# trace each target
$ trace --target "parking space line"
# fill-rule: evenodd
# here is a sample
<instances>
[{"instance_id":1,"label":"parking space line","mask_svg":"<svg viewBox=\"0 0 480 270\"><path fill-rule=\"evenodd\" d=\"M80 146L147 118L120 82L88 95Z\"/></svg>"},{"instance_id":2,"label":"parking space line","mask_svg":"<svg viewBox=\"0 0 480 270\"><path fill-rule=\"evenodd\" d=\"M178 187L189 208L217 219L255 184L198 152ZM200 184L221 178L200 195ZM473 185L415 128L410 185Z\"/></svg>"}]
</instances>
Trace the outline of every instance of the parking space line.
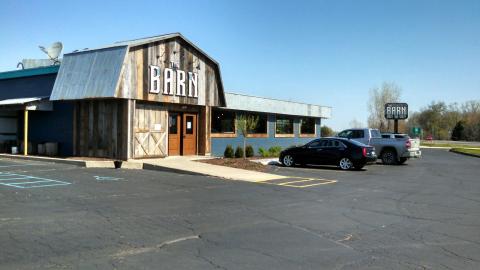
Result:
<instances>
[{"instance_id":1,"label":"parking space line","mask_svg":"<svg viewBox=\"0 0 480 270\"><path fill-rule=\"evenodd\" d=\"M3 181L16 180L29 179L26 177L17 178L19 177L15 178L12 178L0 179L0 182Z\"/></svg>"},{"instance_id":2,"label":"parking space line","mask_svg":"<svg viewBox=\"0 0 480 270\"><path fill-rule=\"evenodd\" d=\"M13 173L8 173L0 172L0 185L19 188L32 188L47 187L51 186L68 185L72 183L62 181L44 178L26 175L17 174ZM23 180L25 181L18 181Z\"/></svg>"},{"instance_id":3,"label":"parking space line","mask_svg":"<svg viewBox=\"0 0 480 270\"><path fill-rule=\"evenodd\" d=\"M36 185L25 187L17 186L15 187L26 188L37 188L46 187L57 186L64 185L68 185L71 183L66 183L66 182L64 183L53 184L41 185Z\"/></svg>"},{"instance_id":4,"label":"parking space line","mask_svg":"<svg viewBox=\"0 0 480 270\"><path fill-rule=\"evenodd\" d=\"M335 180L321 178L299 177L298 177L293 176L288 178L298 179L299 180L284 182L277 182L281 180L287 180L285 179L275 179L257 182L257 183L274 185L286 187L300 188L304 188L322 185L333 184L339 181Z\"/></svg>"},{"instance_id":5,"label":"parking space line","mask_svg":"<svg viewBox=\"0 0 480 270\"><path fill-rule=\"evenodd\" d=\"M315 179L311 178L307 178L303 180L301 180L291 181L277 184L280 185L287 185L293 183L307 182L311 181L320 180L324 180L322 179Z\"/></svg>"},{"instance_id":6,"label":"parking space line","mask_svg":"<svg viewBox=\"0 0 480 270\"><path fill-rule=\"evenodd\" d=\"M315 186L321 185L332 184L337 182L337 180L326 180L325 182L312 184L302 185L282 185L285 186L299 188L303 188Z\"/></svg>"},{"instance_id":7,"label":"parking space line","mask_svg":"<svg viewBox=\"0 0 480 270\"><path fill-rule=\"evenodd\" d=\"M13 183L9 183L7 184L14 185L20 185L34 183L48 182L52 182L49 180L42 180L40 181L23 182Z\"/></svg>"}]
</instances>

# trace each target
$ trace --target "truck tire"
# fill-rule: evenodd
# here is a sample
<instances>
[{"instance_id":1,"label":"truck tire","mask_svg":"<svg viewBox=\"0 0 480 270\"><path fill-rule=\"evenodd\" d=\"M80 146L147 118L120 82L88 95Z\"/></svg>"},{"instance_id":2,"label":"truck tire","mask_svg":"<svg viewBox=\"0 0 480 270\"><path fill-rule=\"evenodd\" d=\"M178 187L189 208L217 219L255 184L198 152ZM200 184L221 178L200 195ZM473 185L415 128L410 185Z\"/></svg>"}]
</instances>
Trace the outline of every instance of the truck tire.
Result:
<instances>
[{"instance_id":1,"label":"truck tire","mask_svg":"<svg viewBox=\"0 0 480 270\"><path fill-rule=\"evenodd\" d=\"M397 156L396 151L395 151L391 149L387 149L383 151L381 157L383 164L388 165L393 165L397 163Z\"/></svg>"},{"instance_id":2,"label":"truck tire","mask_svg":"<svg viewBox=\"0 0 480 270\"><path fill-rule=\"evenodd\" d=\"M408 159L409 158L401 157L398 163L399 164L404 164Z\"/></svg>"}]
</instances>

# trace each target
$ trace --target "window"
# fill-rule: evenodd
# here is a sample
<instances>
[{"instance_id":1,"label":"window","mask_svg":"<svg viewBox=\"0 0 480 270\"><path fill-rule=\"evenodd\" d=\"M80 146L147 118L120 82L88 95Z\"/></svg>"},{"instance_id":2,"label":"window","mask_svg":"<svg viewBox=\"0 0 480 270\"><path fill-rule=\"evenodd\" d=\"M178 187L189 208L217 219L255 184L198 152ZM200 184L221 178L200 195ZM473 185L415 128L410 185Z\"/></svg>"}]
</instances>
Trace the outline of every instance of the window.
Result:
<instances>
[{"instance_id":1,"label":"window","mask_svg":"<svg viewBox=\"0 0 480 270\"><path fill-rule=\"evenodd\" d=\"M169 115L169 134L177 134L178 130L178 126L177 117L179 115L173 113Z\"/></svg>"},{"instance_id":2,"label":"window","mask_svg":"<svg viewBox=\"0 0 480 270\"><path fill-rule=\"evenodd\" d=\"M345 131L341 132L337 135L340 137L347 138L364 138L364 131L362 130L347 130Z\"/></svg>"},{"instance_id":3,"label":"window","mask_svg":"<svg viewBox=\"0 0 480 270\"><path fill-rule=\"evenodd\" d=\"M193 116L186 116L186 134L193 134Z\"/></svg>"},{"instance_id":4,"label":"window","mask_svg":"<svg viewBox=\"0 0 480 270\"><path fill-rule=\"evenodd\" d=\"M321 146L322 142L321 140L316 140L314 141L313 141L310 143L308 145L309 148L317 148Z\"/></svg>"},{"instance_id":5,"label":"window","mask_svg":"<svg viewBox=\"0 0 480 270\"><path fill-rule=\"evenodd\" d=\"M381 134L379 130L377 129L372 129L371 132L371 137L374 138L380 138L381 136Z\"/></svg>"},{"instance_id":6,"label":"window","mask_svg":"<svg viewBox=\"0 0 480 270\"><path fill-rule=\"evenodd\" d=\"M294 134L293 125L293 118L282 116L277 116L276 123L276 134Z\"/></svg>"},{"instance_id":7,"label":"window","mask_svg":"<svg viewBox=\"0 0 480 270\"><path fill-rule=\"evenodd\" d=\"M316 132L315 131L315 118L301 118L300 121L300 134L313 134L313 136Z\"/></svg>"},{"instance_id":8,"label":"window","mask_svg":"<svg viewBox=\"0 0 480 270\"><path fill-rule=\"evenodd\" d=\"M353 130L352 133L352 137L350 138L364 138L364 131L362 130Z\"/></svg>"},{"instance_id":9,"label":"window","mask_svg":"<svg viewBox=\"0 0 480 270\"><path fill-rule=\"evenodd\" d=\"M256 127L247 131L250 134L267 134L267 115L265 114L256 114L250 113L252 114L247 114L247 117L258 117L258 121Z\"/></svg>"},{"instance_id":10,"label":"window","mask_svg":"<svg viewBox=\"0 0 480 270\"><path fill-rule=\"evenodd\" d=\"M231 133L231 134L235 133L235 112L231 111L215 109L212 109L211 126L211 132L214 133Z\"/></svg>"}]
</instances>

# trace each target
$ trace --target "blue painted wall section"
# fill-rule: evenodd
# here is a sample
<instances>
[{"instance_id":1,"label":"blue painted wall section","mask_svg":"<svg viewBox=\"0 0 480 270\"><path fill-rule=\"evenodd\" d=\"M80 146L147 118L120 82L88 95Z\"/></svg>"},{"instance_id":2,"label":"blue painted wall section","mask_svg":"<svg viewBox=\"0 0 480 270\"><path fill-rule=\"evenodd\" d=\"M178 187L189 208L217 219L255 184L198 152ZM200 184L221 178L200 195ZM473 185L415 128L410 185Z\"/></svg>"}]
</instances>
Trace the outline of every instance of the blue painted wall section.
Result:
<instances>
[{"instance_id":1,"label":"blue painted wall section","mask_svg":"<svg viewBox=\"0 0 480 270\"><path fill-rule=\"evenodd\" d=\"M258 155L258 148L261 147L266 150L273 146L279 146L283 149L293 145L302 145L316 138L311 137L305 138L299 137L299 125L300 117L294 117L294 137L286 138L275 137L275 122L276 116L273 114L269 114L267 120L268 118L268 137L264 138L247 138L247 145L251 145L254 149L256 155ZM235 149L238 145L243 147L243 136L237 132L237 137L231 138L225 138L211 137L211 154L214 156L223 156L224 151L227 145L232 145ZM321 119L316 117L316 131L317 137L320 137L320 133Z\"/></svg>"},{"instance_id":2,"label":"blue painted wall section","mask_svg":"<svg viewBox=\"0 0 480 270\"><path fill-rule=\"evenodd\" d=\"M53 111L29 111L29 141L35 144L49 142L58 142L59 146L59 156L73 156L73 112L74 108L73 103L54 102L53 107ZM18 128L19 126L18 138L21 142L23 139L23 111L18 113Z\"/></svg>"},{"instance_id":3,"label":"blue painted wall section","mask_svg":"<svg viewBox=\"0 0 480 270\"><path fill-rule=\"evenodd\" d=\"M24 77L8 79L4 79L0 80L0 100L19 98L32 97L46 97L50 96L55 80L57 74L48 74L42 75L28 77Z\"/></svg>"}]
</instances>

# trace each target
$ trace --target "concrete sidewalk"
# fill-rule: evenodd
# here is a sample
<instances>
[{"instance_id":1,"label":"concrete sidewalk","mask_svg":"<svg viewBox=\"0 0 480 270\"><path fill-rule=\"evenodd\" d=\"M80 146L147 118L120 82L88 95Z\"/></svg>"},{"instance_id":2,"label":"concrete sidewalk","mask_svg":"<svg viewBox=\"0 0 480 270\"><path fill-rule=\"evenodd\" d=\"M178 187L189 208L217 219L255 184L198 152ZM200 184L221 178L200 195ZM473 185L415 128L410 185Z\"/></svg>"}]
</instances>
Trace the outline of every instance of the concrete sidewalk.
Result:
<instances>
[{"instance_id":1,"label":"concrete sidewalk","mask_svg":"<svg viewBox=\"0 0 480 270\"><path fill-rule=\"evenodd\" d=\"M254 182L258 182L277 179L283 179L289 177L272 174L229 167L216 165L196 161L194 160L207 159L209 157L197 156L174 156L170 157L155 159L144 159L132 161L130 162L141 162L144 164L143 169L154 169L172 171L181 172L189 174L196 174L212 176L228 179Z\"/></svg>"}]
</instances>

